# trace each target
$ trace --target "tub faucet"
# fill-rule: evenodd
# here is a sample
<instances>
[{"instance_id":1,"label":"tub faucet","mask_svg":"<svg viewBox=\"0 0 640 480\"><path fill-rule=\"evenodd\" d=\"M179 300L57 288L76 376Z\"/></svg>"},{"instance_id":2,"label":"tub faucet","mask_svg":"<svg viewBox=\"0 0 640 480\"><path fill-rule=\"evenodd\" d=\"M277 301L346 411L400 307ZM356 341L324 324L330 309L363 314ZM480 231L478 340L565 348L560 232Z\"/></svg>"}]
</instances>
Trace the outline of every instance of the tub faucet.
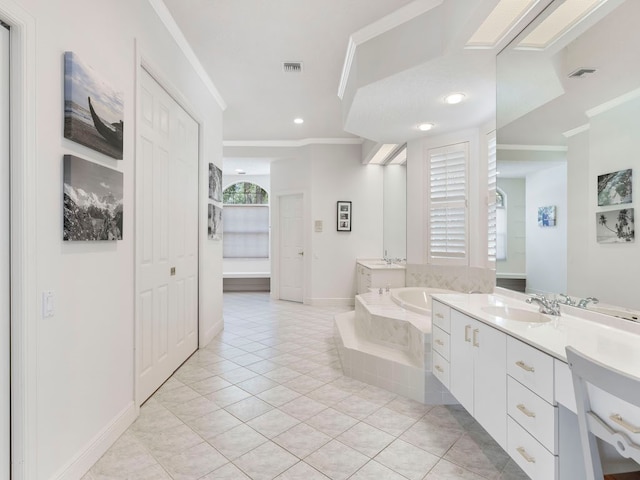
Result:
<instances>
[{"instance_id":1,"label":"tub faucet","mask_svg":"<svg viewBox=\"0 0 640 480\"><path fill-rule=\"evenodd\" d=\"M593 297L588 297L580 300L577 305L580 308L587 308L588 303L592 303L596 304L600 301L597 298Z\"/></svg>"},{"instance_id":2,"label":"tub faucet","mask_svg":"<svg viewBox=\"0 0 640 480\"><path fill-rule=\"evenodd\" d=\"M559 304L557 300L551 300L547 299L544 295L540 295L534 294L534 295L526 299L526 303L532 304L534 302L539 304L539 312L545 314L557 316L561 315L560 314L560 309Z\"/></svg>"}]
</instances>

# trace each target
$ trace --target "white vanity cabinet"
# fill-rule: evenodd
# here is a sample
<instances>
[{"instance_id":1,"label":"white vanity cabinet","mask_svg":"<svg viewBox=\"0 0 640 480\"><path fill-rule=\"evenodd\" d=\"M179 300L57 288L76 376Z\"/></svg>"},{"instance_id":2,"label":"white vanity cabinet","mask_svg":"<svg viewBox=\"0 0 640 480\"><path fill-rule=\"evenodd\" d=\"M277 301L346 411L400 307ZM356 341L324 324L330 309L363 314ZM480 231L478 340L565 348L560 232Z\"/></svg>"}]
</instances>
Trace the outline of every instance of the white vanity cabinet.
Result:
<instances>
[{"instance_id":1,"label":"white vanity cabinet","mask_svg":"<svg viewBox=\"0 0 640 480\"><path fill-rule=\"evenodd\" d=\"M400 265L367 265L365 261L356 263L357 285L357 293L362 294L367 293L370 288L396 288L405 286L405 267Z\"/></svg>"},{"instance_id":2,"label":"white vanity cabinet","mask_svg":"<svg viewBox=\"0 0 640 480\"><path fill-rule=\"evenodd\" d=\"M506 367L505 363L506 353L506 338L505 334L451 308L449 315L450 320L449 345L449 390L465 408L502 447L506 449ZM434 301L434 316L448 308ZM438 365L438 348L434 345L434 365ZM446 336L442 348L446 348ZM438 335L434 333L434 339Z\"/></svg>"}]
</instances>

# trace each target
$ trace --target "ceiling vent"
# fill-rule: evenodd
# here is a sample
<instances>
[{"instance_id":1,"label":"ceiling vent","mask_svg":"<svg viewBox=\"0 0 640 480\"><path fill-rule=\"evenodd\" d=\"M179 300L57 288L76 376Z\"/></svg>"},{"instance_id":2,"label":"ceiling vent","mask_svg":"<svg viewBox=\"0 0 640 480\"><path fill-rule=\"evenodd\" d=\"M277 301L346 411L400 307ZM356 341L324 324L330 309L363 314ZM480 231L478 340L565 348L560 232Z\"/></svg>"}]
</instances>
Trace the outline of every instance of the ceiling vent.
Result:
<instances>
[{"instance_id":1,"label":"ceiling vent","mask_svg":"<svg viewBox=\"0 0 640 480\"><path fill-rule=\"evenodd\" d=\"M303 63L301 62L283 62L282 66L285 73L302 73L303 69Z\"/></svg>"},{"instance_id":2,"label":"ceiling vent","mask_svg":"<svg viewBox=\"0 0 640 480\"><path fill-rule=\"evenodd\" d=\"M583 78L587 76L596 72L596 69L592 68L586 68L582 67L577 69L569 74L570 79L571 78Z\"/></svg>"}]
</instances>

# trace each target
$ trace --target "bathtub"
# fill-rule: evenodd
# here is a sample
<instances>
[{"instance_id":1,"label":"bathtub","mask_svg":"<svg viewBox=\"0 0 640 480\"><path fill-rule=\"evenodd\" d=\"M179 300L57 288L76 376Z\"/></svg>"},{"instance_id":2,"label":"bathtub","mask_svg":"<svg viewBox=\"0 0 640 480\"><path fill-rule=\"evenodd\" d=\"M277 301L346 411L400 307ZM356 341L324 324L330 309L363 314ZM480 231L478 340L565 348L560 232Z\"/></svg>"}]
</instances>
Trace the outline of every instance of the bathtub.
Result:
<instances>
[{"instance_id":1,"label":"bathtub","mask_svg":"<svg viewBox=\"0 0 640 480\"><path fill-rule=\"evenodd\" d=\"M448 294L453 293L461 293L452 290L423 287L405 287L390 290L392 300L401 307L414 312L426 315L430 315L431 311L431 294L442 293Z\"/></svg>"}]
</instances>

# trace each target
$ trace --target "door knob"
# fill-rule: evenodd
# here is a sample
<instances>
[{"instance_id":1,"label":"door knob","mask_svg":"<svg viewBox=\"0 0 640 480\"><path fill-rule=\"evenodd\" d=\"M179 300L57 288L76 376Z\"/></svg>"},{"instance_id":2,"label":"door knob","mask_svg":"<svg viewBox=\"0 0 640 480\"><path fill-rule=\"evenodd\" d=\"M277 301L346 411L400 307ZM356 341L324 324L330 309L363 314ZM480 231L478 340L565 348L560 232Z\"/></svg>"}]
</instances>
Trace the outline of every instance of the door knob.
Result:
<instances>
[{"instance_id":1,"label":"door knob","mask_svg":"<svg viewBox=\"0 0 640 480\"><path fill-rule=\"evenodd\" d=\"M304 252L302 251L297 253L299 254L297 255L304 256Z\"/></svg>"},{"instance_id":2,"label":"door knob","mask_svg":"<svg viewBox=\"0 0 640 480\"><path fill-rule=\"evenodd\" d=\"M175 276L176 272L176 267L171 267L170 270L170 274L171 276Z\"/></svg>"}]
</instances>

